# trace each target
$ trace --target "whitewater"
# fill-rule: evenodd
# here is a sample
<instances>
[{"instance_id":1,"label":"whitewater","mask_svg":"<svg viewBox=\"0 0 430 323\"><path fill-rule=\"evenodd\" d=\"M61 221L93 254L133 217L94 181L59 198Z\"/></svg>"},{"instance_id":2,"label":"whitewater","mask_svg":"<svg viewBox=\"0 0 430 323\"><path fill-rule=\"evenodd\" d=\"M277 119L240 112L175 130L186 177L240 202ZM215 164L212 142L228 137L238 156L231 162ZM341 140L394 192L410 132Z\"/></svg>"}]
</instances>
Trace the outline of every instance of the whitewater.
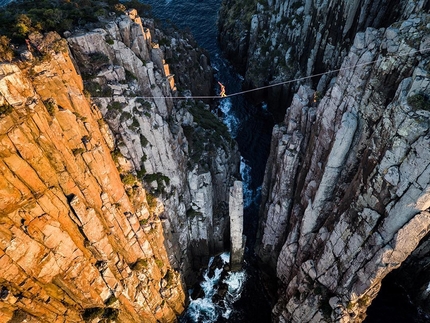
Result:
<instances>
[{"instance_id":1,"label":"whitewater","mask_svg":"<svg viewBox=\"0 0 430 323\"><path fill-rule=\"evenodd\" d=\"M246 279L246 274L245 270L234 272L228 271L228 266L230 254L226 252L215 257L210 258L207 269L203 272L203 279L200 284L204 295L195 299L190 296L190 302L186 312L180 320L181 323L190 322L211 323L217 321L220 316L228 320L233 310L233 304L240 299ZM213 265L215 258L219 258L219 264L215 268ZM223 289L223 298L215 297ZM189 295L194 294L191 288Z\"/></svg>"}]
</instances>

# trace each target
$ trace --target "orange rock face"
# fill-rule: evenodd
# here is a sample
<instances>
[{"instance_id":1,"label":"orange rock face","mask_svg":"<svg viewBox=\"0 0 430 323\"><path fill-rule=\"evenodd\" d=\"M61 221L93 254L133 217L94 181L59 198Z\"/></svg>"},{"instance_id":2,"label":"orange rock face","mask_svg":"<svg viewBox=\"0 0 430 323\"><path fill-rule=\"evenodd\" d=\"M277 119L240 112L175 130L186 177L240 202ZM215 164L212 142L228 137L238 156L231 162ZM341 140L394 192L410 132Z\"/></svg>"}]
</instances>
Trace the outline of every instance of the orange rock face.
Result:
<instances>
[{"instance_id":1,"label":"orange rock face","mask_svg":"<svg viewBox=\"0 0 430 323\"><path fill-rule=\"evenodd\" d=\"M144 190L138 185L132 188L132 194L127 195L111 156L111 145L99 112L83 94L82 80L77 74L70 58L65 54L55 54L53 58L25 71L12 64L0 64L0 105L10 104L14 107L11 113L0 117L0 322L26 318L28 322L97 322L102 319L116 318L117 322L173 322L184 309L185 296L179 275L169 265L164 245L161 223L150 223L152 229L144 231L141 225L143 218L149 212Z\"/></svg>"}]
</instances>

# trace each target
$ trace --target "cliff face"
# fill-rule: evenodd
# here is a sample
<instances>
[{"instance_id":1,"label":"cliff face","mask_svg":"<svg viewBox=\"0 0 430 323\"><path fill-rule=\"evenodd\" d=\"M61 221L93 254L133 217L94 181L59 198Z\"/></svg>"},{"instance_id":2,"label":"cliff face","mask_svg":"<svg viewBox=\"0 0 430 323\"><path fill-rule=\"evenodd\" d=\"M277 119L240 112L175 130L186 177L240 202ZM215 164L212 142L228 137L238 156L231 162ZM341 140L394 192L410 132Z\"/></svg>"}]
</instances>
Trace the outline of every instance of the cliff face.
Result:
<instances>
[{"instance_id":1,"label":"cliff face","mask_svg":"<svg viewBox=\"0 0 430 323\"><path fill-rule=\"evenodd\" d=\"M224 250L228 211L228 191L238 170L239 161L237 149L223 125L208 111L208 107L193 100L172 99L171 90L176 90L176 85L165 58L165 54L172 56L177 53L175 66L178 71L202 71L200 75L196 73L181 78L181 87L189 85L197 90L200 95L208 95L212 72L203 53L196 52L186 39L172 38L155 29L151 20L142 21L133 10L128 16L124 16L108 24L105 29L98 29L88 33L71 35L68 39L83 74L95 57L105 57L106 63L96 70L91 71L91 77L85 81L89 88L96 88L93 99L99 107L116 138L116 148L123 173L132 173L144 181L152 193L161 197L163 201L163 224L166 236L166 247L169 251L171 264L188 274L190 265L196 269L206 265L209 254ZM151 34L157 34L160 43L154 43ZM204 64L196 70L195 65L200 63ZM160 46L161 40L169 45ZM200 89L191 84L201 84ZM186 81L193 76L193 82ZM190 59L199 57L197 62Z\"/></svg>"},{"instance_id":2,"label":"cliff face","mask_svg":"<svg viewBox=\"0 0 430 323\"><path fill-rule=\"evenodd\" d=\"M69 55L66 43L54 34L32 36L26 56L29 61L19 64L0 64L0 205L1 321L54 322L72 322L110 320L125 322L172 322L184 310L185 296L182 284L195 259L197 264L210 253L223 248L226 213L221 212L238 165L235 147L216 118L200 104L191 101L177 102L170 98L175 85L161 47L151 41L151 21L144 29L139 17L132 10L128 16L119 17L107 24L105 29L67 35L75 60ZM176 39L167 50L175 51L174 44L186 44L186 40ZM201 79L210 79L210 70L207 66ZM216 133L208 126L208 122L221 128ZM85 81L85 91L81 77L76 71L76 62ZM193 144L198 135L202 142Z\"/></svg>"},{"instance_id":3,"label":"cliff face","mask_svg":"<svg viewBox=\"0 0 430 323\"><path fill-rule=\"evenodd\" d=\"M90 105L82 92L82 84L68 55L58 54L50 60L34 66L32 80L14 64L2 64L0 85L2 104L13 105L13 112L1 118L1 205L2 321L7 321L13 317L26 317L31 321L80 322L82 313L116 316L124 322L154 321L165 316L165 321L173 320L176 314L182 311L184 304L184 295L178 275L170 266L164 246L160 221L154 222L152 231L147 231L139 224L151 215L145 196L145 191L139 185L134 188L132 196L127 195L110 154L111 139L103 135L105 131L100 113ZM170 286L161 286L171 277Z\"/></svg>"},{"instance_id":4,"label":"cliff face","mask_svg":"<svg viewBox=\"0 0 430 323\"><path fill-rule=\"evenodd\" d=\"M385 276L396 268L402 267L394 277L408 282L415 298L423 308L428 309L428 272L422 264L428 260L429 202L428 146L429 88L429 16L425 14L430 5L429 1L275 1L259 2L252 6L240 6L240 1L223 1L224 15L220 15L220 38L230 54L244 53L244 60L236 63L244 70L246 83L252 87L323 73L315 77L273 88L258 99L266 99L278 118L286 111L283 121L274 128L271 149L262 190L261 221L257 240L256 251L262 263L279 278L278 301L273 310L274 322L362 322L366 309L377 294ZM240 22L231 24L239 16Z\"/></svg>"},{"instance_id":5,"label":"cliff face","mask_svg":"<svg viewBox=\"0 0 430 323\"><path fill-rule=\"evenodd\" d=\"M429 9L430 1L373 1L363 0L351 1L273 0L249 2L244 3L239 0L225 0L222 4L219 21L220 39L221 45L228 56L244 74L246 86L251 88L324 72L328 70L339 68L353 41L356 33L370 27L376 28L387 27L399 19L406 19L411 13ZM281 120L286 108L281 102L291 102L292 96L298 89L297 84L285 84L285 85L269 89L265 93L259 92L257 99L267 101L277 117ZM319 91L325 91L332 75L311 78L313 88Z\"/></svg>"},{"instance_id":6,"label":"cliff face","mask_svg":"<svg viewBox=\"0 0 430 323\"><path fill-rule=\"evenodd\" d=\"M424 238L430 230L429 197L429 96L429 16L425 14L412 14L408 19L380 29L368 28L363 32L357 33L351 47L329 89L323 97L309 86L301 86L295 95L282 123L274 127L272 145L263 187L262 220L258 241L257 252L263 262L272 267L280 281L279 299L273 311L276 322L362 322L366 309L379 290L382 280L388 273L397 268L412 254L408 262L410 266L426 257L428 248ZM426 290L427 282L421 281L418 289Z\"/></svg>"}]
</instances>

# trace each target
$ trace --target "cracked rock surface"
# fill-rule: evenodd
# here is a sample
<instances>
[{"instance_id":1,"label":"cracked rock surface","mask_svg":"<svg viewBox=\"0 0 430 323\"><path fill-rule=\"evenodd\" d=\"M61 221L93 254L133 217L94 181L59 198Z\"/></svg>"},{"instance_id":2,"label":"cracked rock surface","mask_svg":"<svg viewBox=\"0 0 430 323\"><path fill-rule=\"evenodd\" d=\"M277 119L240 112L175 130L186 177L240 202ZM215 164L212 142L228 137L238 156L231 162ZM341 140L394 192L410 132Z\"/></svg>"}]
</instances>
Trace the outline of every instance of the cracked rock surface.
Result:
<instances>
[{"instance_id":1,"label":"cracked rock surface","mask_svg":"<svg viewBox=\"0 0 430 323\"><path fill-rule=\"evenodd\" d=\"M201 53L176 33L169 46L156 44L151 37L167 37L155 29L151 20L142 21L132 9L128 14L113 18L102 28L68 34L68 44L56 34L30 36L35 57L40 56L38 45L62 44L63 51L46 51L44 58L19 65L8 63L0 64L0 225L0 321L53 322L103 322L108 319L120 322L175 322L184 309L186 301L184 281L192 277L192 266L200 266L210 255L223 247L228 213L227 198L230 186L238 172L239 161L236 144L204 103L188 100L180 102L172 99L177 89L164 55L173 57L176 49L185 57L185 46L192 53L179 69L185 73L196 64L204 64L195 74L183 75L184 80L194 78L202 82L194 90L204 94L210 87L211 71Z\"/></svg>"},{"instance_id":2,"label":"cracked rock surface","mask_svg":"<svg viewBox=\"0 0 430 323\"><path fill-rule=\"evenodd\" d=\"M263 197L257 252L262 261L272 267L280 281L278 301L273 310L274 322L361 322L365 317L366 309L379 290L384 277L403 263L418 247L422 252L430 226L430 179L429 92L429 70L430 54L427 48L430 17L425 14L412 14L409 18L398 22L387 28L369 28L357 34L338 74L320 100L310 86L302 85L294 95L283 122L274 128L271 150L262 191Z\"/></svg>"}]
</instances>

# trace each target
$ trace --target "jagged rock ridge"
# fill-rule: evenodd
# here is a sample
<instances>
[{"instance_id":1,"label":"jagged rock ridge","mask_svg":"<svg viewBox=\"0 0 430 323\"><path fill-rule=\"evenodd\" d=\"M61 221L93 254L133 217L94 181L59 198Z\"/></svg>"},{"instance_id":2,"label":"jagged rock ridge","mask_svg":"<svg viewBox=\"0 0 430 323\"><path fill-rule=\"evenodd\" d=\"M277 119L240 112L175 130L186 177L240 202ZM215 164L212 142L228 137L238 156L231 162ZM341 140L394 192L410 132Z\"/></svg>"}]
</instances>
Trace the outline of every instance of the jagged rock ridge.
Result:
<instances>
[{"instance_id":1,"label":"jagged rock ridge","mask_svg":"<svg viewBox=\"0 0 430 323\"><path fill-rule=\"evenodd\" d=\"M263 261L274 267L281 282L281 294L274 311L275 320L281 322L361 322L365 316L365 310L379 290L382 279L391 271L397 268L414 250L430 229L430 220L428 212L428 188L430 183L428 173L428 78L428 15L415 15L386 29L369 29L356 35L354 42L333 85L319 102L313 89L305 86L300 88L287 111L283 124L275 127L271 154L267 165L263 196L262 214L263 218L257 252ZM427 104L415 104L418 98Z\"/></svg>"},{"instance_id":2,"label":"jagged rock ridge","mask_svg":"<svg viewBox=\"0 0 430 323\"><path fill-rule=\"evenodd\" d=\"M0 311L2 321L25 319L30 322L72 322L110 320L125 322L173 322L186 305L183 281L191 272L194 259L196 266L211 253L224 247L226 223L223 208L238 165L237 149L220 123L201 103L186 101L178 104L171 97L176 87L162 49L172 55L177 46L186 46L193 52L186 39L170 39L170 46L161 46L151 41L154 34L162 36L148 19L145 28L134 10L127 15L113 18L104 29L68 34L68 41L85 82L86 90L63 40L53 33L44 36L35 34L30 37L27 61L19 64L1 64L0 89L0 146L1 166L0 221L2 277ZM206 60L200 56L202 85L211 73ZM197 136L204 137L198 144L192 142ZM204 85L197 91L207 91L211 86ZM93 97L91 102L85 90L91 92ZM214 132L208 124L219 130Z\"/></svg>"},{"instance_id":3,"label":"jagged rock ridge","mask_svg":"<svg viewBox=\"0 0 430 323\"><path fill-rule=\"evenodd\" d=\"M117 148L130 164L124 166L124 171L129 171L151 182L153 191L162 193L164 202L163 223L167 235L166 246L170 251L172 265L182 268L183 273L188 271L187 266L193 265L195 270L206 264L209 254L223 250L226 238L226 217L228 213L228 192L234 176L238 174L238 156L236 146L221 123L203 105L192 100L179 101L171 98L170 92L175 86L163 53L184 52L191 47L185 39L169 39L154 27L151 20L143 21L132 11L128 17L124 16L106 27L88 33L72 35L68 39L75 55L82 66L95 55L105 55L110 62L96 72L93 78L87 81L89 85L102 88L101 92L107 92L112 95L100 93L94 99L117 138ZM200 58L205 55L200 53L198 62L202 62L204 67L197 69L204 72L200 78L194 75L196 83L205 84L212 72L205 59ZM150 30L160 39L171 44L160 46L152 41ZM195 66L196 62L184 59L181 70L191 70L186 64ZM133 79L127 83L127 75ZM203 91L203 95L210 94Z\"/></svg>"}]
</instances>

